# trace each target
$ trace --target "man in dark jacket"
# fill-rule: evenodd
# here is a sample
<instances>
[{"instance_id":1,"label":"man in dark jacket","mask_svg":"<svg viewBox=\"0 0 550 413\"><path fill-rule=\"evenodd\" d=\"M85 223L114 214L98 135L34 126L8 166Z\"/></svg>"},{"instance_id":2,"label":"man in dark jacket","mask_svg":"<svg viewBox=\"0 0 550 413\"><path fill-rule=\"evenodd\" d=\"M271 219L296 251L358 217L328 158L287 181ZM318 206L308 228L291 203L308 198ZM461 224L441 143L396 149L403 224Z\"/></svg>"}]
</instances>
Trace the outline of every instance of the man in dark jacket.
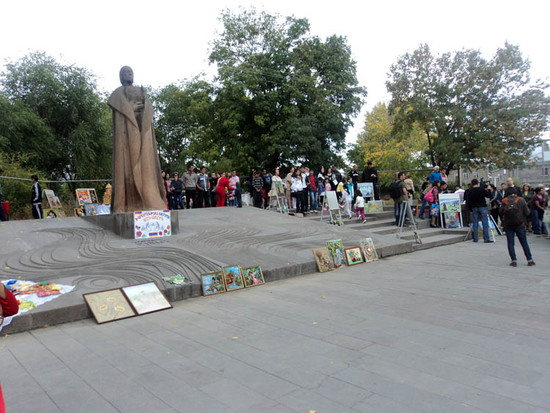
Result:
<instances>
[{"instance_id":1,"label":"man in dark jacket","mask_svg":"<svg viewBox=\"0 0 550 413\"><path fill-rule=\"evenodd\" d=\"M526 230L526 226L527 218L530 214L530 210L525 200L517 195L516 188L512 186L507 188L505 192L506 198L503 199L500 209L500 214L502 218L502 224L506 233L508 250L511 260L510 266L517 267L517 258L515 252L514 239L516 234L518 238L528 262L528 266L534 266L535 264L527 241Z\"/></svg>"},{"instance_id":2,"label":"man in dark jacket","mask_svg":"<svg viewBox=\"0 0 550 413\"><path fill-rule=\"evenodd\" d=\"M367 166L364 170L362 174L362 182L369 182L373 183L374 193L374 197L375 201L380 199L379 195L378 178L378 174L376 168L372 167L373 163L371 161L367 161Z\"/></svg>"},{"instance_id":3,"label":"man in dark jacket","mask_svg":"<svg viewBox=\"0 0 550 413\"><path fill-rule=\"evenodd\" d=\"M483 236L485 244L495 242L489 238L489 224L487 204L486 198L491 198L491 193L485 188L480 187L478 179L473 179L471 182L471 187L467 194L465 194L466 204L472 212L473 234L473 242L478 242L478 232L479 222L481 218L483 229Z\"/></svg>"},{"instance_id":4,"label":"man in dark jacket","mask_svg":"<svg viewBox=\"0 0 550 413\"><path fill-rule=\"evenodd\" d=\"M32 214L35 219L42 219L43 215L42 214L42 209L41 205L42 201L42 191L39 183L38 182L38 175L32 175L31 178L32 187L31 194Z\"/></svg>"}]
</instances>

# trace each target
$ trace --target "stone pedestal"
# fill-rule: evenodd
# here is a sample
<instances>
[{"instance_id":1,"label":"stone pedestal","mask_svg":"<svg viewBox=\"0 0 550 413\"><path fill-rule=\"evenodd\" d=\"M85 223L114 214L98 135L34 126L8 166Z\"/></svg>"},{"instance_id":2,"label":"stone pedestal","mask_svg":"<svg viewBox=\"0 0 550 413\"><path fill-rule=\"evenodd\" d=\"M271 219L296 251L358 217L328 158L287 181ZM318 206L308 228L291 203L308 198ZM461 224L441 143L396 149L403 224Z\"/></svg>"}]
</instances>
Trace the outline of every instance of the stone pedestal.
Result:
<instances>
[{"instance_id":1,"label":"stone pedestal","mask_svg":"<svg viewBox=\"0 0 550 413\"><path fill-rule=\"evenodd\" d=\"M134 237L134 213L118 213L118 214L87 216L81 217L84 219L107 230L113 231L116 234L124 238L133 239ZM177 211L171 211L171 222L172 234L176 234L179 233L179 215Z\"/></svg>"}]
</instances>

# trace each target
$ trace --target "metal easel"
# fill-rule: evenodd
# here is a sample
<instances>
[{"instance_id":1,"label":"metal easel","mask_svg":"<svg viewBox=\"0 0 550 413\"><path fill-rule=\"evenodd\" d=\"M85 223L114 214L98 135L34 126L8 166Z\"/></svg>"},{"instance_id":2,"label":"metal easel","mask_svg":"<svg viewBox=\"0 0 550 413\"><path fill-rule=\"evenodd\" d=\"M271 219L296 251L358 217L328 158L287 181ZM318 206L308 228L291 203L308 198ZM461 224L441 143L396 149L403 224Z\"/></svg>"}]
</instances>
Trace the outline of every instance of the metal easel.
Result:
<instances>
[{"instance_id":1,"label":"metal easel","mask_svg":"<svg viewBox=\"0 0 550 413\"><path fill-rule=\"evenodd\" d=\"M411 207L409 202L405 201L400 204L399 208L400 208L398 228L397 227L396 236L397 238L401 238L406 219L409 218L411 228L413 232L414 238L416 243L421 244L423 243L418 231L417 227L416 222L412 213Z\"/></svg>"}]
</instances>

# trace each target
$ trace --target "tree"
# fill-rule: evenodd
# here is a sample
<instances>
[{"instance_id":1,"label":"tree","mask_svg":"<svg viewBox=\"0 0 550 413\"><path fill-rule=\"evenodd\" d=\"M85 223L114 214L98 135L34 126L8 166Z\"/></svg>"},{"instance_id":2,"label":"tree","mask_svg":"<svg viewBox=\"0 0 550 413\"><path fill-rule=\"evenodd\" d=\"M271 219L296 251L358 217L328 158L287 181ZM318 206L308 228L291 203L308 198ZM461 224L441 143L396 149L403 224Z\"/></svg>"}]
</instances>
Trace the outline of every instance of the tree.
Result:
<instances>
[{"instance_id":1,"label":"tree","mask_svg":"<svg viewBox=\"0 0 550 413\"><path fill-rule=\"evenodd\" d=\"M364 127L357 142L348 153L348 158L360 166L364 165L370 160L377 166L378 170L412 170L422 168L425 159L421 152L427 143L426 136L416 123L407 129L403 128L399 133L394 133L394 121L385 103L378 103L371 111L366 114ZM393 172L380 176L382 186L388 183L393 179Z\"/></svg>"},{"instance_id":2,"label":"tree","mask_svg":"<svg viewBox=\"0 0 550 413\"><path fill-rule=\"evenodd\" d=\"M352 118L360 108L362 97L366 95L365 89L358 86L355 63L351 57L351 51L344 37L332 36L323 41L317 37L309 35L309 24L307 20L288 17L284 20L265 13L258 13L253 9L237 15L225 10L221 18L225 31L214 41L209 62L217 64L219 89L215 101L215 116L213 126L222 156L230 158L242 171L259 165L270 169L292 163L329 164L344 146L346 132L352 124Z\"/></svg>"},{"instance_id":3,"label":"tree","mask_svg":"<svg viewBox=\"0 0 550 413\"><path fill-rule=\"evenodd\" d=\"M109 110L97 92L94 78L86 69L63 65L42 53L34 51L17 62L11 62L6 65L6 72L1 73L1 81L6 97L17 107L21 105L39 117L52 130L55 141L48 141L53 150L38 154L46 158L41 167L53 177L90 179L109 176L111 171L111 124ZM36 132L29 131L29 138L34 140L44 138Z\"/></svg>"},{"instance_id":4,"label":"tree","mask_svg":"<svg viewBox=\"0 0 550 413\"><path fill-rule=\"evenodd\" d=\"M532 83L529 77L530 63L522 57L518 46L505 44L504 48L498 49L492 59L486 61L477 50L466 50L434 56L427 45L422 45L412 53L401 56L395 64L391 66L386 85L391 94L390 113L394 116L396 132L417 123L422 129L427 139L426 153L433 165L440 165L449 171L458 166L466 168L481 166L493 166L507 168L522 165L533 148L538 144L541 133L547 130L550 111L550 99L544 94L549 85L539 81Z\"/></svg>"},{"instance_id":5,"label":"tree","mask_svg":"<svg viewBox=\"0 0 550 413\"><path fill-rule=\"evenodd\" d=\"M214 89L212 85L205 81L196 78L177 86L173 84L165 87L152 95L156 107L155 132L163 168L173 171L188 169L184 166L189 162L209 164L219 158L219 148L212 136L211 126L214 115L213 99Z\"/></svg>"}]
</instances>

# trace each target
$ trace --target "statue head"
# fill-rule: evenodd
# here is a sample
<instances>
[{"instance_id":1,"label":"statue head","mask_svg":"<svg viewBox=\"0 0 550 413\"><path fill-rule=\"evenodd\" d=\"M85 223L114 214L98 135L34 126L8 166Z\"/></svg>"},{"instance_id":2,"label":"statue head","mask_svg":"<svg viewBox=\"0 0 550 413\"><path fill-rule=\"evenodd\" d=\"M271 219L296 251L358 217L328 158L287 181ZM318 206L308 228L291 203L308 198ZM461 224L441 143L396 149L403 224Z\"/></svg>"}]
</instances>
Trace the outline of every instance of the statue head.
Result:
<instances>
[{"instance_id":1,"label":"statue head","mask_svg":"<svg viewBox=\"0 0 550 413\"><path fill-rule=\"evenodd\" d=\"M134 78L134 74L132 68L128 66L123 66L120 70L119 75L121 84L124 86L130 86L133 84Z\"/></svg>"}]
</instances>

